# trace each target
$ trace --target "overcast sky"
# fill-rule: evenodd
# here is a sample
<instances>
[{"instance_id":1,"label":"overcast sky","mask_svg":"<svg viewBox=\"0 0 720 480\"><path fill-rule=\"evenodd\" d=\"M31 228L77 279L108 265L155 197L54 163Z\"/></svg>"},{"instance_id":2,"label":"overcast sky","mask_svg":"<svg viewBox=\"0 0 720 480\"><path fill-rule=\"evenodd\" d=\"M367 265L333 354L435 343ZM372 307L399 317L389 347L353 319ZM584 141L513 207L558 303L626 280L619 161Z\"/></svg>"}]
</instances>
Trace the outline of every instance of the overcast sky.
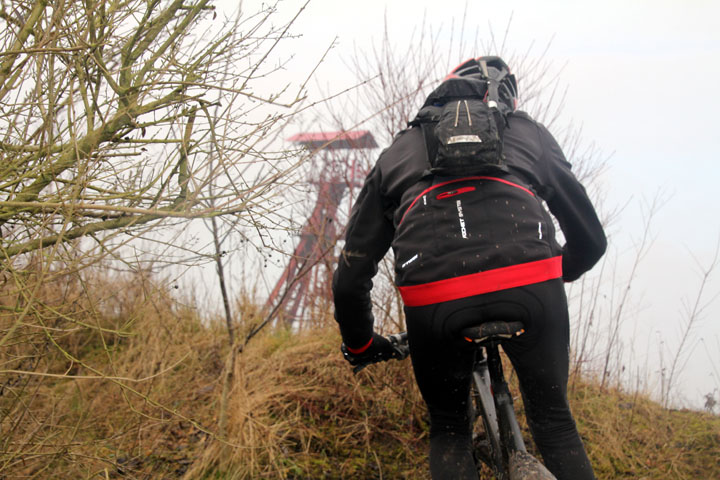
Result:
<instances>
[{"instance_id":1,"label":"overcast sky","mask_svg":"<svg viewBox=\"0 0 720 480\"><path fill-rule=\"evenodd\" d=\"M642 204L662 192L667 202L652 221L652 232L656 239L648 256L644 258L633 286L636 314L627 317L631 330L650 341L651 350L659 337L670 344L677 341L683 298L692 299L701 283L695 258L707 265L720 238L720 208L713 194L720 179L720 133L711 117L720 107L720 90L715 86L720 74L720 2L700 0L644 0L592 2L570 1L475 1L468 2L468 35L487 30L488 24L501 33L510 21L509 50L542 54L547 43L551 44L545 55L557 68L564 66L562 81L569 87L561 124L581 125L586 143L594 143L608 158L609 168L603 180L610 206L628 205L610 232L613 251L623 273L633 260L633 245L642 234ZM293 30L303 35L295 44L300 61L338 37L338 44L318 73L320 83L347 81L348 75L341 58L351 55L354 47L369 48L381 38L385 14L400 43L426 18L447 31L461 20L466 4L461 0L448 1L366 0L359 2L312 0ZM697 407L703 395L720 386L720 378L710 376L720 368L720 301L711 304L693 334L693 356L683 375L687 399ZM720 268L707 287L706 301L720 291ZM289 0L280 3L283 14L296 11L305 1ZM646 342L639 340L638 355L644 355ZM245 8L252 9L258 1L244 1ZM712 360L698 341L704 338Z\"/></svg>"}]
</instances>

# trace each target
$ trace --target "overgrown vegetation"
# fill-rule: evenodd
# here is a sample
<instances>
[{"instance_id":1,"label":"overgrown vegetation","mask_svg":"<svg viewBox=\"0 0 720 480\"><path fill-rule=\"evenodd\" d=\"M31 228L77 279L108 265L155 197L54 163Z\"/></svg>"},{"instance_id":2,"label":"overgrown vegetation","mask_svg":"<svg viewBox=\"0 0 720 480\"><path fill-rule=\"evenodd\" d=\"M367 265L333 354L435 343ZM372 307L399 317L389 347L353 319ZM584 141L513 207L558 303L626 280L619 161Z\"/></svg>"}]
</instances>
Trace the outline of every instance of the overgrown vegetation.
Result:
<instances>
[{"instance_id":1,"label":"overgrown vegetation","mask_svg":"<svg viewBox=\"0 0 720 480\"><path fill-rule=\"evenodd\" d=\"M189 305L182 305L145 275L122 276L86 271L81 275L57 276L44 283L35 296L42 307L35 310L45 326L32 334L9 333L8 327L24 313L17 293L5 283L1 298L4 311L0 325L8 340L0 353L1 370L0 399L0 478L62 478L171 479L175 478L362 479L427 478L428 429L425 408L416 389L408 361L377 365L354 376L338 351L339 338L328 315L325 326L293 336L284 330L269 330L251 341L237 357L225 412L221 411L223 391L230 354L223 319L204 319ZM571 403L599 479L652 479L719 478L720 418L706 413L667 410L640 394L600 389L599 384L577 377L572 380ZM251 324L256 310L245 304L237 306ZM93 325L93 329L77 328L82 323Z\"/></svg>"},{"instance_id":2,"label":"overgrown vegetation","mask_svg":"<svg viewBox=\"0 0 720 480\"><path fill-rule=\"evenodd\" d=\"M278 204L280 193L309 190L298 174L309 155L275 145L287 122L304 109L305 79L293 86L271 81L285 64L273 56L279 42L289 38L292 21L275 23L276 3L226 19L207 0L94 1L76 2L20 0L0 3L0 351L0 478L194 479L427 478L427 419L407 361L374 366L355 377L338 352L339 340L325 296L300 334L291 334L244 292L232 296L226 291L223 267L228 251L243 257L239 275L258 279L251 258L245 265L244 247L266 255L279 250L272 235L293 230L297 223ZM719 478L720 420L713 415L664 409L638 392L612 390L620 348L615 340L622 307L614 315L601 380L588 380L586 364L602 311L593 307L578 334L571 401L599 478ZM382 88L368 84L371 94L333 117L356 126L376 116L375 130L388 137L402 127L424 91L448 69L436 63L438 47L421 33L407 53L396 49L387 36L377 57L362 57L354 63L362 86L379 71ZM179 271L214 261L224 299L224 317L213 318L204 313L201 300L177 287L178 271L172 279L158 277L169 264ZM536 92L557 89L544 64L516 59L526 82L524 100L551 124L558 116ZM374 293L379 325L400 329L403 311L392 286L389 262L382 264L382 286ZM207 218L212 241L190 234L187 218ZM568 151L576 165L588 165L578 144L569 134ZM675 356L666 380L667 393L682 368L682 358ZM688 333L705 303L700 294L686 322ZM596 303L599 284L585 287ZM372 158L358 159L358 170L370 165ZM579 169L592 180L593 168Z\"/></svg>"}]
</instances>

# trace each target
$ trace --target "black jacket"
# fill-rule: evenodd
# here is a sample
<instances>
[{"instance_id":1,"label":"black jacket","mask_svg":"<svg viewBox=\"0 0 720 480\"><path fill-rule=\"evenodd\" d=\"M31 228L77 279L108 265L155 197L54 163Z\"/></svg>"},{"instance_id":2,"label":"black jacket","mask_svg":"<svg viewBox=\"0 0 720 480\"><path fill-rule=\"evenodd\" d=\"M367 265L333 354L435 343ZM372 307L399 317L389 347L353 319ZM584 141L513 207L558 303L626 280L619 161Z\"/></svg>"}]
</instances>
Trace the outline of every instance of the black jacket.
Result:
<instances>
[{"instance_id":1,"label":"black jacket","mask_svg":"<svg viewBox=\"0 0 720 480\"><path fill-rule=\"evenodd\" d=\"M422 128L415 126L401 132L381 155L369 174L353 208L346 235L346 240L333 280L335 316L346 344L352 346L365 345L373 332L370 293L378 264L392 244L396 263L396 284L400 287L446 279L562 255L562 276L565 281L575 280L595 264L606 250L606 238L601 224L584 188L575 177L559 146L547 129L522 111L508 115L508 126L505 130L503 150L508 173L500 176L503 180L526 190L544 200L562 229L566 242L562 249L555 240L552 224L543 206L534 215L542 215L545 219L522 218L528 224L538 225L545 239L542 247L537 241L519 243L511 241L484 244L475 240L475 249L463 249L445 239L438 241L426 225L423 231L421 215L416 215L417 223L407 221L412 212L418 212L424 191L438 192L435 186L454 179L441 178L428 174L429 164ZM492 216L482 220L492 222Z\"/></svg>"}]
</instances>

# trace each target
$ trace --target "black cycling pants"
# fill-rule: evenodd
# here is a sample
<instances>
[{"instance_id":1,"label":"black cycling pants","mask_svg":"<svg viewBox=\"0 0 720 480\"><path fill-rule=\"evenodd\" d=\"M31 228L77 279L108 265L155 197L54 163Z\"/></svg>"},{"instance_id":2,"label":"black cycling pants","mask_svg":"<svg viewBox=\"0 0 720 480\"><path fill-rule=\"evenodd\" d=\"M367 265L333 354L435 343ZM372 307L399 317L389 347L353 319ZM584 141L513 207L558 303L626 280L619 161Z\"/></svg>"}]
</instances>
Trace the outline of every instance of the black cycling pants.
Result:
<instances>
[{"instance_id":1,"label":"black cycling pants","mask_svg":"<svg viewBox=\"0 0 720 480\"><path fill-rule=\"evenodd\" d=\"M533 438L542 455L546 467L560 480L582 480L595 478L567 402L569 327L567 303L562 280L558 279L429 306L405 308L412 363L417 383L430 413L430 471L433 479L477 479L471 451L471 425L469 417L469 396L475 348L459 336L459 329L481 322L497 320L522 321L525 325L525 334L503 343L503 349L509 357L518 377L526 414Z\"/></svg>"}]
</instances>

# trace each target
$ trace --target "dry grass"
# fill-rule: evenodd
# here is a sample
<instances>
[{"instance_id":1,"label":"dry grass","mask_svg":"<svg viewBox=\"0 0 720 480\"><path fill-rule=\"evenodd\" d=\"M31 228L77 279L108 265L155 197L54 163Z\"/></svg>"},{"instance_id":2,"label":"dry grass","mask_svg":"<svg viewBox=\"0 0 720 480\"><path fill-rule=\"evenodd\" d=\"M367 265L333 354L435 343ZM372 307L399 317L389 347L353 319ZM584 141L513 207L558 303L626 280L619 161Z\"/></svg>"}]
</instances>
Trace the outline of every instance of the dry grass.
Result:
<instances>
[{"instance_id":1,"label":"dry grass","mask_svg":"<svg viewBox=\"0 0 720 480\"><path fill-rule=\"evenodd\" d=\"M381 366L373 372L354 377L338 353L338 334L328 329L297 335L271 330L255 338L236 358L223 427L220 423L223 383L232 357L223 323L201 319L192 309L177 306L166 292L139 275L127 277L77 276L68 274L35 290L27 314L8 307L0 318L0 334L9 338L0 351L3 373L0 398L0 478L356 478L368 470L393 476L405 468L414 468L425 449L422 410L407 363ZM387 423L387 418L405 416L405 427L400 431ZM3 291L3 304L11 305L18 291L9 287ZM396 377L389 386L384 379L394 370ZM408 459L404 468L395 460L403 455ZM243 314L249 324L257 319Z\"/></svg>"},{"instance_id":2,"label":"dry grass","mask_svg":"<svg viewBox=\"0 0 720 480\"><path fill-rule=\"evenodd\" d=\"M412 475L417 472L416 459L424 451L422 410L406 364L384 365L385 379L390 374L396 378L391 386L365 373L356 379L336 352L337 336L327 331L316 331L298 337L277 333L260 339L239 357L238 374L232 393L228 425L228 439L233 446L217 442L189 472L188 478L374 478L402 478L402 470L413 469ZM396 424L387 424L387 418L405 419L405 428L400 430Z\"/></svg>"},{"instance_id":3,"label":"dry grass","mask_svg":"<svg viewBox=\"0 0 720 480\"><path fill-rule=\"evenodd\" d=\"M5 285L0 337L7 339L0 349L0 447L0 478L231 479L427 479L427 424L423 405L413 381L408 361L377 365L354 376L339 354L337 333L332 327L291 335L284 331L269 331L253 339L244 351L236 355L227 403L222 401L223 384L232 357L222 322L203 320L191 309L180 307L143 275L110 278L100 275L47 280L31 302L17 302L17 292ZM720 417L694 412L669 411L641 396L601 390L592 384L575 378L571 403L599 479L665 479L720 478ZM226 405L224 424L220 422L221 405ZM249 309L243 317L253 322Z\"/></svg>"},{"instance_id":4,"label":"dry grass","mask_svg":"<svg viewBox=\"0 0 720 480\"><path fill-rule=\"evenodd\" d=\"M590 456L599 478L616 479L683 479L720 478L720 417L700 412L669 410L641 395L630 395L617 391L602 391L594 385L584 385L571 400L579 427L584 433Z\"/></svg>"},{"instance_id":5,"label":"dry grass","mask_svg":"<svg viewBox=\"0 0 720 480\"><path fill-rule=\"evenodd\" d=\"M0 351L3 371L1 407L2 450L0 474L12 478L101 478L122 472L128 479L150 468L164 473L182 470L182 450L186 444L201 441L212 424L212 392L222 369L222 331L204 326L192 310L176 307L163 290L158 290L140 274L129 278L84 278L70 274L49 283L45 277L42 288L27 303L27 312ZM6 310L0 320L3 334L18 323L19 312ZM5 305L14 291L9 288L5 292Z\"/></svg>"}]
</instances>

